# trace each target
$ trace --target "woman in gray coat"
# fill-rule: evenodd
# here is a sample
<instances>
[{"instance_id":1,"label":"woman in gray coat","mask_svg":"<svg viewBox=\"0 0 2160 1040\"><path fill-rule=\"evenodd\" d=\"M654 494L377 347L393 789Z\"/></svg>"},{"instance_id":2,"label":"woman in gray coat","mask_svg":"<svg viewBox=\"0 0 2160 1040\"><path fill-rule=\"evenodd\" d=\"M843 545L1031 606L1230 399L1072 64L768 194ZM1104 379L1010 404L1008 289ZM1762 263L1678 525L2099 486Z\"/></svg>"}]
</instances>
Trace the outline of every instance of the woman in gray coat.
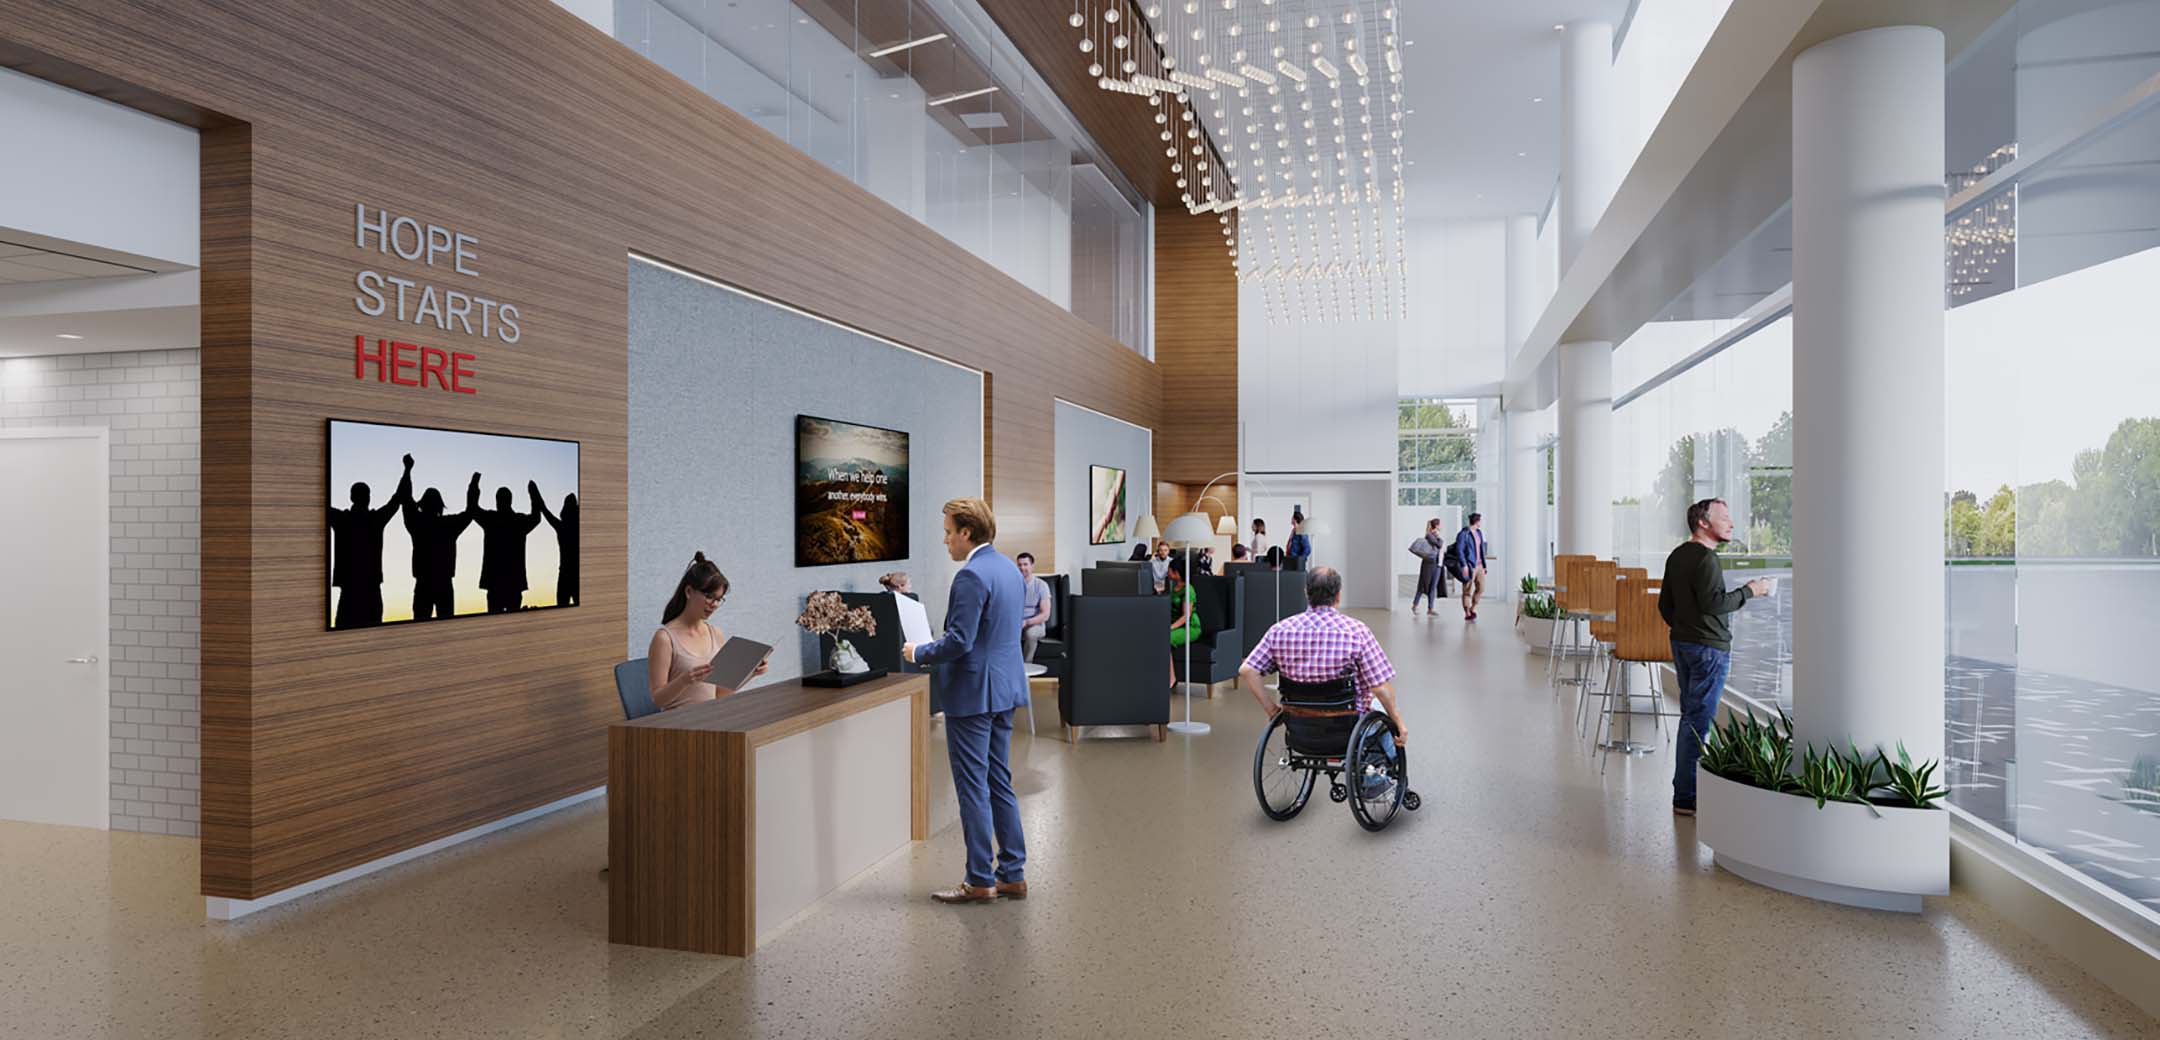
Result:
<instances>
[{"instance_id":1,"label":"woman in gray coat","mask_svg":"<svg viewBox=\"0 0 2160 1040\"><path fill-rule=\"evenodd\" d=\"M1440 562L1448 546L1447 540L1440 530L1440 518L1429 519L1425 533L1420 540L1412 543L1411 549L1421 560L1411 611L1414 617L1418 612L1418 600L1425 599L1429 616L1437 616L1437 600L1445 597L1445 572Z\"/></svg>"}]
</instances>

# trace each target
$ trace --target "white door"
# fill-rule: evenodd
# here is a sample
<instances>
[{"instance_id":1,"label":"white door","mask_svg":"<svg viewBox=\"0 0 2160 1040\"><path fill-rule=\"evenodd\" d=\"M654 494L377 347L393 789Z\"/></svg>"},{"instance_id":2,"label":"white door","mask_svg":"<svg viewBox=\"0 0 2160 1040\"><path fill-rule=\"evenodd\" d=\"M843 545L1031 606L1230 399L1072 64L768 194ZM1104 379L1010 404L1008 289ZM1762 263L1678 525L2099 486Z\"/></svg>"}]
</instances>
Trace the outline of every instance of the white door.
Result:
<instances>
[{"instance_id":1,"label":"white door","mask_svg":"<svg viewBox=\"0 0 2160 1040\"><path fill-rule=\"evenodd\" d=\"M0 819L106 828L109 824L108 561L108 432L98 429L0 430Z\"/></svg>"}]
</instances>

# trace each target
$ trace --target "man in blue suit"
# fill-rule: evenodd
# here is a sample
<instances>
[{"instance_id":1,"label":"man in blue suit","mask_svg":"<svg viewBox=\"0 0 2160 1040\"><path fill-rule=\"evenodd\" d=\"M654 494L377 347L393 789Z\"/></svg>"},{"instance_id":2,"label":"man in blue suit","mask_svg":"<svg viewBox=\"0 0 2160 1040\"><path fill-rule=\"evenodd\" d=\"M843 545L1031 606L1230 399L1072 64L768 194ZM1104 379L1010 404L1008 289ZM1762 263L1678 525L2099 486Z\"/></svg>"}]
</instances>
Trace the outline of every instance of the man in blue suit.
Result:
<instances>
[{"instance_id":1,"label":"man in blue suit","mask_svg":"<svg viewBox=\"0 0 2160 1040\"><path fill-rule=\"evenodd\" d=\"M976 497L948 501L943 508L944 543L953 560L966 564L951 585L944 635L931 643L902 645L905 660L931 665L945 710L949 755L966 847L966 874L961 885L933 893L932 898L945 903L973 903L1026 897L1024 838L1009 763L1013 710L1029 695L1021 648L1024 587L1017 565L994 549L995 520L986 502ZM998 861L993 874L993 831Z\"/></svg>"}]
</instances>

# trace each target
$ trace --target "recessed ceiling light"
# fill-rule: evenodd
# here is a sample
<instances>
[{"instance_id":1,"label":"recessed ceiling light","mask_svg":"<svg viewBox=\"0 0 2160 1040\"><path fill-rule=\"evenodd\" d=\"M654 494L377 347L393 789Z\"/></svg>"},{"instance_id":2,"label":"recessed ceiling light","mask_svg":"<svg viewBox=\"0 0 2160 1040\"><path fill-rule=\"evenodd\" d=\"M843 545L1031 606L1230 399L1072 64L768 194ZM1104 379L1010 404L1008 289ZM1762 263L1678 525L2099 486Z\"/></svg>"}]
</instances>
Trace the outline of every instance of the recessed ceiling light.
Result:
<instances>
[{"instance_id":1,"label":"recessed ceiling light","mask_svg":"<svg viewBox=\"0 0 2160 1040\"><path fill-rule=\"evenodd\" d=\"M1519 157L1526 157L1528 152L1520 151L1517 153Z\"/></svg>"},{"instance_id":2,"label":"recessed ceiling light","mask_svg":"<svg viewBox=\"0 0 2160 1040\"><path fill-rule=\"evenodd\" d=\"M84 338L81 334L64 333L57 334L56 338L67 340L80 340Z\"/></svg>"},{"instance_id":3,"label":"recessed ceiling light","mask_svg":"<svg viewBox=\"0 0 2160 1040\"><path fill-rule=\"evenodd\" d=\"M1531 98L1533 103L1541 103L1543 99L1541 96Z\"/></svg>"},{"instance_id":4,"label":"recessed ceiling light","mask_svg":"<svg viewBox=\"0 0 2160 1040\"><path fill-rule=\"evenodd\" d=\"M883 57L948 38L948 33L938 32L919 38L868 51L869 57Z\"/></svg>"},{"instance_id":5,"label":"recessed ceiling light","mask_svg":"<svg viewBox=\"0 0 2160 1040\"><path fill-rule=\"evenodd\" d=\"M1564 31L1564 25L1556 23L1552 27L1554 31Z\"/></svg>"}]
</instances>

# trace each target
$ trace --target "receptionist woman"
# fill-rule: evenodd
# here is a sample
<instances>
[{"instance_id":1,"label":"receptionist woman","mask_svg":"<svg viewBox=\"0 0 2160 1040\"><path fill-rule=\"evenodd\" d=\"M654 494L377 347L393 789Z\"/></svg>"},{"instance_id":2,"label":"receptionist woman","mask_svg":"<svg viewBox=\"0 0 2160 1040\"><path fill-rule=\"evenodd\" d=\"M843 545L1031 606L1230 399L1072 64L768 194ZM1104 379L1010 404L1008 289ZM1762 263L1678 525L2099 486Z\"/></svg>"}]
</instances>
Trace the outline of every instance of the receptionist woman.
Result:
<instances>
[{"instance_id":1,"label":"receptionist woman","mask_svg":"<svg viewBox=\"0 0 2160 1040\"><path fill-rule=\"evenodd\" d=\"M730 586L724 574L699 551L684 573L663 613L663 622L650 641L648 653L648 683L654 706L666 710L734 693L706 681L711 660L725 642L725 634L708 620L725 598ZM761 662L754 674L763 674L768 666Z\"/></svg>"}]
</instances>

